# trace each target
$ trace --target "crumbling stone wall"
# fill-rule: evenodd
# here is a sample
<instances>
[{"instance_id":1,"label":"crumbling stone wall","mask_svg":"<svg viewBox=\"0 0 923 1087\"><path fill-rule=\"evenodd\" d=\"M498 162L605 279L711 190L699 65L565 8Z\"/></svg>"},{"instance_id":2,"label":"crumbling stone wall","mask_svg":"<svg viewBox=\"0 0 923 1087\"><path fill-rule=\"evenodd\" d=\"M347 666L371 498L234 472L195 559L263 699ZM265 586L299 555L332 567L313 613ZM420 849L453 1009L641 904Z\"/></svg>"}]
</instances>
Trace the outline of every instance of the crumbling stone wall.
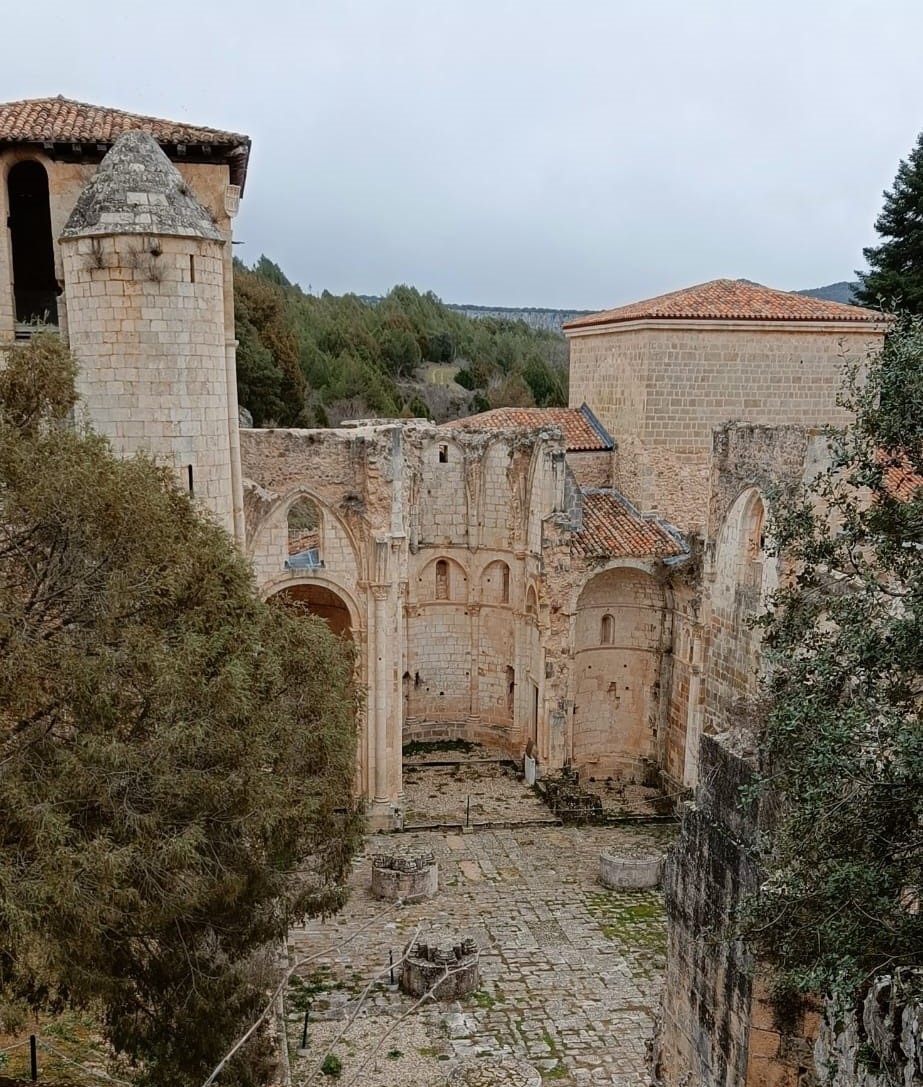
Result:
<instances>
[{"instance_id":1,"label":"crumbling stone wall","mask_svg":"<svg viewBox=\"0 0 923 1087\"><path fill-rule=\"evenodd\" d=\"M698 787L694 803L685 807L679 840L668 856L664 880L668 925L667 961L661 1022L654 1046L654 1071L657 1081L670 1087L802 1087L815 1081L811 1049L818 1026L817 1010L810 1002L782 1005L775 1003L759 978L752 959L733 931L732 915L742 897L756 890L762 877L751 856L755 836L767 828L768 814L758 802L742 803L740 789L753 783L753 755L731 747L727 738L705 737L701 741Z\"/></svg>"},{"instance_id":2,"label":"crumbling stone wall","mask_svg":"<svg viewBox=\"0 0 923 1087\"><path fill-rule=\"evenodd\" d=\"M798 484L803 478L812 434L804 428L730 424L714 431L709 518L709 542L704 561L709 634L704 731L714 733L726 730L739 715L741 705L756 695L759 680L761 631L754 623L778 581L777 560L768 553L766 543L771 511L767 494L773 487Z\"/></svg>"}]
</instances>

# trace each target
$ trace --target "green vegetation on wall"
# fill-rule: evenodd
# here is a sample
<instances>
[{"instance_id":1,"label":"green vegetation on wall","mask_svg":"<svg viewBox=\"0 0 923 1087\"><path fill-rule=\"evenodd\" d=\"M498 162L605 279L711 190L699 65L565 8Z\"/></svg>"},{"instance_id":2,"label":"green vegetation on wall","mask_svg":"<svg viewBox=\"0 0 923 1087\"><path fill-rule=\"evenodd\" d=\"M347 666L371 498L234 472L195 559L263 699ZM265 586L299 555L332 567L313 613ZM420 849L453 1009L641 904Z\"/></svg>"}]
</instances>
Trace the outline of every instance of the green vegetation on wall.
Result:
<instances>
[{"instance_id":1,"label":"green vegetation on wall","mask_svg":"<svg viewBox=\"0 0 923 1087\"><path fill-rule=\"evenodd\" d=\"M567 346L557 333L533 330L522 321L468 318L444 305L434 294L399 285L380 301L356 296L310 295L289 282L279 267L263 256L250 269L238 261L234 268L239 402L252 413L255 425L306 426L335 425L347 417L407 417L425 415L439 422L476 411L505 406L559 406L567 403ZM452 367L452 374L427 374L441 367Z\"/></svg>"},{"instance_id":2,"label":"green vegetation on wall","mask_svg":"<svg viewBox=\"0 0 923 1087\"><path fill-rule=\"evenodd\" d=\"M832 464L797 495L774 495L773 547L793 563L793 575L775 596L765 623L765 647L769 664L768 711L761 743L764 783L779 817L758 858L768 875L759 893L745 908L744 933L756 955L773 966L784 988L851 993L876 974L923 962L923 683L923 322L908 316L889 333L881 356L870 361L864 385L853 374L846 404L855 411L855 424L831 436Z\"/></svg>"}]
</instances>

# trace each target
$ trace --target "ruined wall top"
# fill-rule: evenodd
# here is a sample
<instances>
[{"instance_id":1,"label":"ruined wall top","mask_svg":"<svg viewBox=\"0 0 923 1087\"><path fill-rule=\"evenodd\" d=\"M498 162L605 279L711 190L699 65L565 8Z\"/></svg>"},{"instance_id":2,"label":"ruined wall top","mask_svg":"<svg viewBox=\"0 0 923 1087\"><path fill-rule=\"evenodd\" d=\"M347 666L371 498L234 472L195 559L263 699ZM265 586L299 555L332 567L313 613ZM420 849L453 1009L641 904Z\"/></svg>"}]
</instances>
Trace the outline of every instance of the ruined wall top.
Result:
<instances>
[{"instance_id":1,"label":"ruined wall top","mask_svg":"<svg viewBox=\"0 0 923 1087\"><path fill-rule=\"evenodd\" d=\"M196 237L221 241L222 236L208 212L195 198L182 176L151 135L137 130L120 136L100 164L98 171L80 195L61 236L69 238L117 234L147 234Z\"/></svg>"}]
</instances>

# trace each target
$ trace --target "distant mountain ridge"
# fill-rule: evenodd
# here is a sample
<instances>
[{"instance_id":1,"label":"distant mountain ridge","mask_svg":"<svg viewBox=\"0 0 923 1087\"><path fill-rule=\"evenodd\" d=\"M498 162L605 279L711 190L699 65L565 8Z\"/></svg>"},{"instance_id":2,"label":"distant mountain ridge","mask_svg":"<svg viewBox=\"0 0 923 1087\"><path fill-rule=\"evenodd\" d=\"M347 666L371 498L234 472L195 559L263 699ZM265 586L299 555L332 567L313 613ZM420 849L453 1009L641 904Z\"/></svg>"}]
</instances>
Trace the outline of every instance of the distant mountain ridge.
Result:
<instances>
[{"instance_id":1,"label":"distant mountain ridge","mask_svg":"<svg viewBox=\"0 0 923 1087\"><path fill-rule=\"evenodd\" d=\"M471 318L503 320L512 322L521 321L533 329L561 333L563 324L598 311L592 310L565 310L546 307L513 307L442 303L449 309ZM848 304L853 302L854 291L859 287L858 281L840 281L824 286L792 291L791 293L818 299ZM360 300L370 305L377 305L381 300L379 296L359 295Z\"/></svg>"},{"instance_id":2,"label":"distant mountain ridge","mask_svg":"<svg viewBox=\"0 0 923 1087\"><path fill-rule=\"evenodd\" d=\"M849 304L854 302L855 293L859 286L858 281L841 281L827 285L815 288L793 291L792 293L817 299Z\"/></svg>"}]
</instances>

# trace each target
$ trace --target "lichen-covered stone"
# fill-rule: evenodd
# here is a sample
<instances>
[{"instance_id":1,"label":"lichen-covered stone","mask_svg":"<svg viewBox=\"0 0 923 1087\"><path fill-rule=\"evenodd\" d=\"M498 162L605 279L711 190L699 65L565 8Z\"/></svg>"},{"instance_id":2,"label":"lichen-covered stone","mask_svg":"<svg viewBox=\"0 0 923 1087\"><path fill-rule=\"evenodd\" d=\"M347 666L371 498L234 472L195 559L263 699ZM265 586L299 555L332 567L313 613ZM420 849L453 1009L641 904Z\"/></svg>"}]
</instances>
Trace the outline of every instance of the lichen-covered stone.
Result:
<instances>
[{"instance_id":1,"label":"lichen-covered stone","mask_svg":"<svg viewBox=\"0 0 923 1087\"><path fill-rule=\"evenodd\" d=\"M211 217L194 196L179 172L166 156L155 139L147 133L136 131L121 136L102 160L96 173L77 200L62 234L66 238L119 234L135 234L195 237L214 240L223 239Z\"/></svg>"}]
</instances>

